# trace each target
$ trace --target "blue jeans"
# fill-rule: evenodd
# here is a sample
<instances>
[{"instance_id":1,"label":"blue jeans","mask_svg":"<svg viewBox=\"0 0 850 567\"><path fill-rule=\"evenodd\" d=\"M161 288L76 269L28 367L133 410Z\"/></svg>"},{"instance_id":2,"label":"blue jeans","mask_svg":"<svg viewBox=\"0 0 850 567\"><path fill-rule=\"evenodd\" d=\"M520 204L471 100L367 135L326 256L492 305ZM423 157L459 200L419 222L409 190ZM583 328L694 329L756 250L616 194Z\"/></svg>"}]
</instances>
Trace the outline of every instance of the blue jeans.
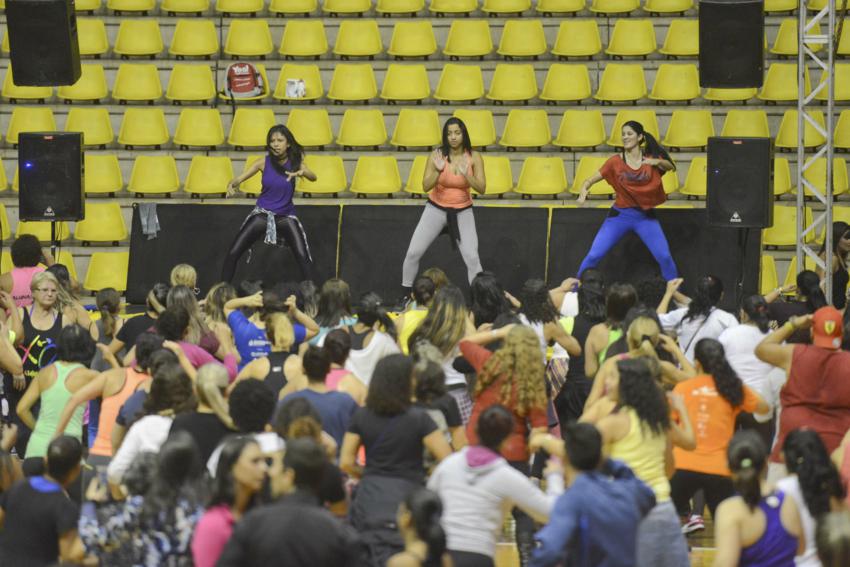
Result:
<instances>
[{"instance_id":1,"label":"blue jeans","mask_svg":"<svg viewBox=\"0 0 850 567\"><path fill-rule=\"evenodd\" d=\"M612 207L611 213L604 221L593 242L590 250L580 266L578 273L579 277L585 269L597 266L612 247L618 243L628 232L635 232L652 254L660 266L663 278L668 281L678 277L678 271L670 252L668 243L658 220L643 210L636 208L624 208Z\"/></svg>"}]
</instances>

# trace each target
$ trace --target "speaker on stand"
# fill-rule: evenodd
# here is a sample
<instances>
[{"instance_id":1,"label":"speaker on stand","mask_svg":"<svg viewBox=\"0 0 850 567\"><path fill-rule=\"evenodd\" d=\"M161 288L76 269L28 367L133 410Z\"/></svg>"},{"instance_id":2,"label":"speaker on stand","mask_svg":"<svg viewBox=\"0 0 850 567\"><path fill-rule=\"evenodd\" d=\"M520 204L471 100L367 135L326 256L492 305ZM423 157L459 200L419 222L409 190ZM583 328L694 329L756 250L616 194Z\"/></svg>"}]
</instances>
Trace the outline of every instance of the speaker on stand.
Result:
<instances>
[{"instance_id":1,"label":"speaker on stand","mask_svg":"<svg viewBox=\"0 0 850 567\"><path fill-rule=\"evenodd\" d=\"M73 0L7 0L5 10L7 19L11 62L15 84L21 86L48 86L73 85L81 77L81 68L75 8Z\"/></svg>"}]
</instances>

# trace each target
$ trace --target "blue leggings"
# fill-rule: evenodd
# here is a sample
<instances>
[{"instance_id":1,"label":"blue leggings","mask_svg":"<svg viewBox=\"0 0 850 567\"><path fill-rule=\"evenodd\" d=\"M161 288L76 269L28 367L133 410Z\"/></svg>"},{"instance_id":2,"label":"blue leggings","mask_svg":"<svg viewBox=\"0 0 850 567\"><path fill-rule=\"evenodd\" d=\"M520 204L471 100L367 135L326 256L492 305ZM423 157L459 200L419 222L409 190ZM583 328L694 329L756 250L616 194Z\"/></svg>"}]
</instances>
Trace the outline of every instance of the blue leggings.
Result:
<instances>
[{"instance_id":1,"label":"blue leggings","mask_svg":"<svg viewBox=\"0 0 850 567\"><path fill-rule=\"evenodd\" d=\"M598 232L587 255L579 268L579 276L588 268L595 267L600 263L609 250L629 232L634 231L647 247L660 266L663 278L668 281L678 277L677 269L670 252L668 243L658 220L637 208L624 208L612 207L612 214L607 217Z\"/></svg>"}]
</instances>

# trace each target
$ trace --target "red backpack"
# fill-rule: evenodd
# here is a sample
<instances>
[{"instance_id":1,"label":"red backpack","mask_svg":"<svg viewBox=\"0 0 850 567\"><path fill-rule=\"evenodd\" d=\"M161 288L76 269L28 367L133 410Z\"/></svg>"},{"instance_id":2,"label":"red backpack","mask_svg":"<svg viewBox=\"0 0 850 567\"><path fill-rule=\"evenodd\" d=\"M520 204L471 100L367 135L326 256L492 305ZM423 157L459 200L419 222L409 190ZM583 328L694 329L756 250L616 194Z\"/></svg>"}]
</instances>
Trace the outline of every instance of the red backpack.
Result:
<instances>
[{"instance_id":1,"label":"red backpack","mask_svg":"<svg viewBox=\"0 0 850 567\"><path fill-rule=\"evenodd\" d=\"M230 65L227 69L226 78L227 82L226 93L232 100L239 99L252 98L262 95L265 91L265 87L262 76L252 63L238 62Z\"/></svg>"}]
</instances>

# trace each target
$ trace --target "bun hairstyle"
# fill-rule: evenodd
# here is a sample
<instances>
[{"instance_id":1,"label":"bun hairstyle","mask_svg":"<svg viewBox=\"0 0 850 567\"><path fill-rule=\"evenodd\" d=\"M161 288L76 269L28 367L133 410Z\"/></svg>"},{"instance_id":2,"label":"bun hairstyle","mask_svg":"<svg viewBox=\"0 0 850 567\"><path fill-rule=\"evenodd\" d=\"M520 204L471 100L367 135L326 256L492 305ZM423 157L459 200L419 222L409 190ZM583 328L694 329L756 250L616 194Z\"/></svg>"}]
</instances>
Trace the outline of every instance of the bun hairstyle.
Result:
<instances>
[{"instance_id":1,"label":"bun hairstyle","mask_svg":"<svg viewBox=\"0 0 850 567\"><path fill-rule=\"evenodd\" d=\"M148 310L157 314L161 314L165 310L167 301L167 296L170 289L170 284L159 282L153 286L146 299Z\"/></svg>"},{"instance_id":2,"label":"bun hairstyle","mask_svg":"<svg viewBox=\"0 0 850 567\"><path fill-rule=\"evenodd\" d=\"M732 407L739 407L743 401L743 383L728 362L722 344L717 340L709 338L703 338L698 341L695 347L695 358L700 364L705 372L713 377L717 391Z\"/></svg>"},{"instance_id":3,"label":"bun hairstyle","mask_svg":"<svg viewBox=\"0 0 850 567\"><path fill-rule=\"evenodd\" d=\"M724 290L722 281L717 276L711 275L707 275L700 278L697 283L696 291L689 306L685 319L691 320L700 317L707 317L720 301Z\"/></svg>"},{"instance_id":4,"label":"bun hairstyle","mask_svg":"<svg viewBox=\"0 0 850 567\"><path fill-rule=\"evenodd\" d=\"M396 334L395 324L389 316L387 310L383 305L381 297L377 294L373 292L368 292L361 297L355 312L359 322L368 327L372 327L379 321L383 327L383 332L389 335L395 340Z\"/></svg>"},{"instance_id":5,"label":"bun hairstyle","mask_svg":"<svg viewBox=\"0 0 850 567\"><path fill-rule=\"evenodd\" d=\"M655 138L654 136L645 130L642 124L633 120L623 123L623 128L630 127L639 136L643 136L644 140L644 155L668 161L673 164L675 169L675 164L669 154Z\"/></svg>"},{"instance_id":6,"label":"bun hairstyle","mask_svg":"<svg viewBox=\"0 0 850 567\"><path fill-rule=\"evenodd\" d=\"M768 314L768 305L763 296L756 294L746 298L743 303L742 308L749 318L758 328L763 333L768 333L770 318Z\"/></svg>"},{"instance_id":7,"label":"bun hairstyle","mask_svg":"<svg viewBox=\"0 0 850 567\"><path fill-rule=\"evenodd\" d=\"M759 435L753 430L741 430L736 433L731 441L727 452L729 469L733 472L732 477L734 486L750 509L755 510L761 498L761 475L766 465L767 455L767 450Z\"/></svg>"},{"instance_id":8,"label":"bun hairstyle","mask_svg":"<svg viewBox=\"0 0 850 567\"><path fill-rule=\"evenodd\" d=\"M658 341L661 331L657 322L652 318L644 316L639 316L632 321L627 330L627 337L629 350L635 350L639 351L641 355L657 359L656 345Z\"/></svg>"},{"instance_id":9,"label":"bun hairstyle","mask_svg":"<svg viewBox=\"0 0 850 567\"><path fill-rule=\"evenodd\" d=\"M405 507L411 516L412 525L418 537L427 544L428 554L422 564L423 567L441 567L442 559L446 549L446 535L441 525L442 505L440 498L436 493L424 488L418 488L409 494L404 502Z\"/></svg>"},{"instance_id":10,"label":"bun hairstyle","mask_svg":"<svg viewBox=\"0 0 850 567\"><path fill-rule=\"evenodd\" d=\"M797 474L804 501L811 516L817 519L830 511L830 501L833 497L838 500L843 500L845 496L845 490L837 470L831 461L823 442L818 434L812 430L802 429L797 429L790 432L786 437L783 447L783 453L789 473Z\"/></svg>"},{"instance_id":11,"label":"bun hairstyle","mask_svg":"<svg viewBox=\"0 0 850 567\"><path fill-rule=\"evenodd\" d=\"M108 338L114 335L120 307L121 299L119 294L114 288L108 287L100 290L96 296L96 305L103 321L103 329L104 333Z\"/></svg>"}]
</instances>

